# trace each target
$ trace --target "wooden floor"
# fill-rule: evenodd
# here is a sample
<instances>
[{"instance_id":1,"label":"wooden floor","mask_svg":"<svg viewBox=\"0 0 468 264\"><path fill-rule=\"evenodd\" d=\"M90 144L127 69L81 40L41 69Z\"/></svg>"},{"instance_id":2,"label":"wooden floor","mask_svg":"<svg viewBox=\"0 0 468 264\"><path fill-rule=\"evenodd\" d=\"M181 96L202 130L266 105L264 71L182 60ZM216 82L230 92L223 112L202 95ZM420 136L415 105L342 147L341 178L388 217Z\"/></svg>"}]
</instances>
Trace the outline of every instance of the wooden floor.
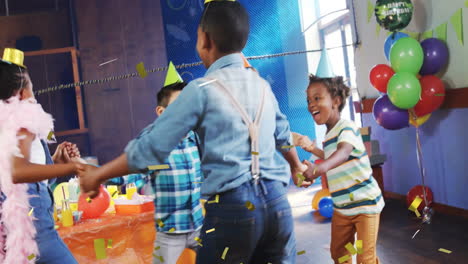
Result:
<instances>
[{"instance_id":1,"label":"wooden floor","mask_svg":"<svg viewBox=\"0 0 468 264\"><path fill-rule=\"evenodd\" d=\"M395 200L386 200L386 206L381 216L381 223L378 244L378 255L382 264L411 264L415 263L434 264L438 263L451 264L468 264L468 219L454 216L435 214L431 225L422 225L420 220L399 201ZM333 263L329 254L330 232L330 220L324 218L316 211L312 211L311 200L318 187L306 189L299 189L292 185L289 194L289 198L293 211L297 244L297 251L306 250L305 254L297 256L296 264L307 264L311 263L324 264ZM451 254L439 252L439 248L451 250ZM412 238L417 230L420 230L413 240Z\"/></svg>"}]
</instances>

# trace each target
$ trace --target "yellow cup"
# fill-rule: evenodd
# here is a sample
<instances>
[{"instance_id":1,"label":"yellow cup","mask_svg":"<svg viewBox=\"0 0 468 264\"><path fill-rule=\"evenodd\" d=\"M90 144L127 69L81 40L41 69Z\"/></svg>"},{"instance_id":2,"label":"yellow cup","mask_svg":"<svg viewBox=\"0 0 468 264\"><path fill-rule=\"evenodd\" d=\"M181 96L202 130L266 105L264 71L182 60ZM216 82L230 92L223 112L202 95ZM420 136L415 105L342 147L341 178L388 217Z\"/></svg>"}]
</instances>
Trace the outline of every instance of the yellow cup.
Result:
<instances>
[{"instance_id":1,"label":"yellow cup","mask_svg":"<svg viewBox=\"0 0 468 264\"><path fill-rule=\"evenodd\" d=\"M62 225L65 227L73 226L73 217L72 210L70 209L65 209L67 210L62 210Z\"/></svg>"},{"instance_id":2,"label":"yellow cup","mask_svg":"<svg viewBox=\"0 0 468 264\"><path fill-rule=\"evenodd\" d=\"M126 191L126 195L128 200L131 200L134 194L136 193L137 189L136 187L127 187Z\"/></svg>"}]
</instances>

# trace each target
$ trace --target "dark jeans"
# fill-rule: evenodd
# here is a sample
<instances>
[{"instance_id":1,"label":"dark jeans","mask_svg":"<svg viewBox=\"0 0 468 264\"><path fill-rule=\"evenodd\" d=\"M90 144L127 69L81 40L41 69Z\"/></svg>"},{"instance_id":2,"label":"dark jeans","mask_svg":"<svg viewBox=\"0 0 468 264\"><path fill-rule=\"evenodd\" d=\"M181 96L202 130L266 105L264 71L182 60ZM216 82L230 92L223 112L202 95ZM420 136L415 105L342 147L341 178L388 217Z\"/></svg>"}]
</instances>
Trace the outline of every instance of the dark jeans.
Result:
<instances>
[{"instance_id":1,"label":"dark jeans","mask_svg":"<svg viewBox=\"0 0 468 264\"><path fill-rule=\"evenodd\" d=\"M216 197L211 197L205 205L206 209L206 215L201 233L202 245L197 254L197 264L231 263L236 264L242 263L247 264L294 264L296 255L292 213L286 194L288 188L281 182L262 179L257 182L253 181L248 182L233 190L219 194L219 203L208 203ZM250 202L255 206L255 210L249 210L246 206L246 202ZM224 260L222 260L222 254L228 248ZM214 228L213 232L205 233Z\"/></svg>"},{"instance_id":2,"label":"dark jeans","mask_svg":"<svg viewBox=\"0 0 468 264\"><path fill-rule=\"evenodd\" d=\"M39 250L39 256L35 263L38 264L77 264L75 259L54 228L55 224L53 218L53 208L52 195L46 184L41 182L39 183L29 183L28 193L30 196L30 204L34 209L33 213L35 218L34 223L37 232L36 236L36 240Z\"/></svg>"}]
</instances>

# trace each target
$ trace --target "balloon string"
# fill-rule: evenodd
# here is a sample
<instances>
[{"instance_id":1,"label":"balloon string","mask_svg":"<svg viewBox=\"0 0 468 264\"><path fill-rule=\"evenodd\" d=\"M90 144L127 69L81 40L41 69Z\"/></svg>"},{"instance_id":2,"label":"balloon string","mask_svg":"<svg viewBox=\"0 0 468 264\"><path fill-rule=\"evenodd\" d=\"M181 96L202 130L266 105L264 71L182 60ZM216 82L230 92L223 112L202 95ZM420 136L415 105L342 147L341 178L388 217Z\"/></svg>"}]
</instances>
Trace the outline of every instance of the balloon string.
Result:
<instances>
[{"instance_id":1,"label":"balloon string","mask_svg":"<svg viewBox=\"0 0 468 264\"><path fill-rule=\"evenodd\" d=\"M428 206L427 196L426 194L425 175L425 170L423 166L423 162L422 149L420 139L420 132L419 127L416 127L416 140L417 154L417 158L421 176L422 179L423 193L425 204L425 206Z\"/></svg>"}]
</instances>

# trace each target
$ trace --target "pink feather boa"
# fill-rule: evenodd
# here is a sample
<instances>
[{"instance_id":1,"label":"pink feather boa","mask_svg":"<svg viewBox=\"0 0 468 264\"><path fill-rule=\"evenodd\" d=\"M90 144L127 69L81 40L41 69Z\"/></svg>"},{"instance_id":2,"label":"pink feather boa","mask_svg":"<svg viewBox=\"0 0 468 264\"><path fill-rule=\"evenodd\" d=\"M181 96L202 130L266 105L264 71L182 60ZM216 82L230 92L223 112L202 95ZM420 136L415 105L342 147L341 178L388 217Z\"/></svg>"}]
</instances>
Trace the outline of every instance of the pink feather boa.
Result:
<instances>
[{"instance_id":1,"label":"pink feather boa","mask_svg":"<svg viewBox=\"0 0 468 264\"><path fill-rule=\"evenodd\" d=\"M1 206L0 243L0 263L9 264L18 264L34 262L27 257L33 254L37 257L39 253L38 247L35 240L36 231L33 222L33 215L29 216L28 213L31 209L29 202L28 188L28 184L13 184L12 179L12 160L13 156L21 156L18 146L18 140L17 133L22 127L42 139L46 139L53 126L53 120L51 116L44 111L40 104L32 99L20 101L18 98L12 98L7 101L0 100L0 189L7 197Z\"/></svg>"}]
</instances>

